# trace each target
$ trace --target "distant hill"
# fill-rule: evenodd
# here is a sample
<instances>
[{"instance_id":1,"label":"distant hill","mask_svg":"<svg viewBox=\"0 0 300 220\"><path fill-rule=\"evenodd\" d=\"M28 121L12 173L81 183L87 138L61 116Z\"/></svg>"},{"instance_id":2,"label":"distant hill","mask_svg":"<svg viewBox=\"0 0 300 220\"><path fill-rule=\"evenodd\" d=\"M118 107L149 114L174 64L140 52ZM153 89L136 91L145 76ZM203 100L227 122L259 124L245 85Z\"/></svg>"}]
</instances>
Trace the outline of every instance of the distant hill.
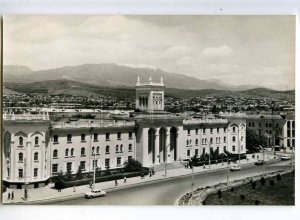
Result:
<instances>
[{"instance_id":1,"label":"distant hill","mask_svg":"<svg viewBox=\"0 0 300 220\"><path fill-rule=\"evenodd\" d=\"M130 97L134 98L135 94L135 87L125 87L121 88L115 87L109 87L93 85L69 80L49 80L47 81L38 82L30 83L10 83L8 82L4 83L5 87L10 90L22 93L30 93L53 94L68 94L86 96L110 96L122 98ZM231 96L249 98L262 98L266 97L275 98L283 98L289 100L295 100L295 91L290 91L284 92L260 88L242 91L231 91L211 89L196 90L182 89L170 88L166 88L165 93L166 96L176 97L180 98L193 97L214 96L219 97Z\"/></svg>"},{"instance_id":2,"label":"distant hill","mask_svg":"<svg viewBox=\"0 0 300 220\"><path fill-rule=\"evenodd\" d=\"M17 83L45 81L50 80L63 80L63 79L85 83L99 86L112 87L132 87L136 84L137 76L140 76L141 81L146 81L151 74L153 81L159 82L161 77L163 77L165 85L169 88L190 89L194 90L205 89L217 89L232 90L234 86L224 86L217 82L212 81L202 80L182 74L165 72L163 70L151 68L136 68L125 66L109 63L105 63L103 64L87 64L75 66L67 66L61 68L29 72L30 68L26 72L23 68L23 74L11 74L17 72L22 72L19 66L15 66L16 70L12 65L8 68L4 68L4 82L13 82Z\"/></svg>"},{"instance_id":3,"label":"distant hill","mask_svg":"<svg viewBox=\"0 0 300 220\"><path fill-rule=\"evenodd\" d=\"M30 82L33 80L27 79L27 78L29 74L33 72L29 67L22 65L4 65L3 68L3 76L4 82L19 82L17 81L24 82Z\"/></svg>"}]
</instances>

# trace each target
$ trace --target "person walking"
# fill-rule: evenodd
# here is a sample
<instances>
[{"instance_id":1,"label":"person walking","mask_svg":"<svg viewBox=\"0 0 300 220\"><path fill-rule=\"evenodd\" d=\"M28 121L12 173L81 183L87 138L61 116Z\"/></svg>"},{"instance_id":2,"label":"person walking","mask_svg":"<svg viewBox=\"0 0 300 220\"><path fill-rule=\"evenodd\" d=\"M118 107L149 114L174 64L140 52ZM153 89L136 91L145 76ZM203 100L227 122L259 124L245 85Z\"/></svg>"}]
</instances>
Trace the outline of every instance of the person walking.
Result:
<instances>
[{"instance_id":1,"label":"person walking","mask_svg":"<svg viewBox=\"0 0 300 220\"><path fill-rule=\"evenodd\" d=\"M124 178L124 183L126 183L127 179L126 180L126 175Z\"/></svg>"},{"instance_id":2,"label":"person walking","mask_svg":"<svg viewBox=\"0 0 300 220\"><path fill-rule=\"evenodd\" d=\"M8 192L8 199L10 199L10 192Z\"/></svg>"},{"instance_id":3,"label":"person walking","mask_svg":"<svg viewBox=\"0 0 300 220\"><path fill-rule=\"evenodd\" d=\"M115 186L118 186L118 183L116 178L115 182Z\"/></svg>"},{"instance_id":4,"label":"person walking","mask_svg":"<svg viewBox=\"0 0 300 220\"><path fill-rule=\"evenodd\" d=\"M76 192L76 186L73 187L73 192Z\"/></svg>"},{"instance_id":5,"label":"person walking","mask_svg":"<svg viewBox=\"0 0 300 220\"><path fill-rule=\"evenodd\" d=\"M12 201L14 198L14 191L12 191L11 195Z\"/></svg>"}]
</instances>

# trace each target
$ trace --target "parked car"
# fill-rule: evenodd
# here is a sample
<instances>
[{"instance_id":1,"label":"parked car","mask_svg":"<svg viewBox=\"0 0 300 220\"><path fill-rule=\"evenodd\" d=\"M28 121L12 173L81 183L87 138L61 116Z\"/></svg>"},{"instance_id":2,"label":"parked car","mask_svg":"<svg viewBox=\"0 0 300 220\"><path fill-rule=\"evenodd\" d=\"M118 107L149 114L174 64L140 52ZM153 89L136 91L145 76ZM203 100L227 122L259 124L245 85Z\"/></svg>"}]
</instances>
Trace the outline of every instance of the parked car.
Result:
<instances>
[{"instance_id":1,"label":"parked car","mask_svg":"<svg viewBox=\"0 0 300 220\"><path fill-rule=\"evenodd\" d=\"M281 160L290 160L292 158L288 155L285 155L281 157Z\"/></svg>"},{"instance_id":2,"label":"parked car","mask_svg":"<svg viewBox=\"0 0 300 220\"><path fill-rule=\"evenodd\" d=\"M255 165L263 165L265 163L264 160L259 160L255 162Z\"/></svg>"},{"instance_id":3,"label":"parked car","mask_svg":"<svg viewBox=\"0 0 300 220\"><path fill-rule=\"evenodd\" d=\"M230 170L233 171L237 171L241 170L241 167L238 165L234 165L230 167Z\"/></svg>"},{"instance_id":4,"label":"parked car","mask_svg":"<svg viewBox=\"0 0 300 220\"><path fill-rule=\"evenodd\" d=\"M100 189L93 189L90 191L85 193L85 198L92 198L106 196L106 192Z\"/></svg>"}]
</instances>

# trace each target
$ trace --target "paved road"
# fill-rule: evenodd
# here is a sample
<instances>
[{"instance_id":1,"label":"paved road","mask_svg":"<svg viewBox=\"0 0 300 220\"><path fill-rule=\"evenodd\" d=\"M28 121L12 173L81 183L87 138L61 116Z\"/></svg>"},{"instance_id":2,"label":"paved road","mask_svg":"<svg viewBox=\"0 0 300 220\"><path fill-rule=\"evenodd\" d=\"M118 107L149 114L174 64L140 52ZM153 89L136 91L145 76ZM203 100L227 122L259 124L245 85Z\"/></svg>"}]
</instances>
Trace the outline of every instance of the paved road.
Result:
<instances>
[{"instance_id":1,"label":"paved road","mask_svg":"<svg viewBox=\"0 0 300 220\"><path fill-rule=\"evenodd\" d=\"M148 185L141 186L117 191L109 192L106 197L90 199L81 198L79 199L53 203L51 204L76 205L173 205L177 198L184 194L191 189L191 184L192 176L186 176L164 182L160 182ZM287 162L273 162L262 166L248 165L242 168L242 170L237 172L230 172L230 179L238 179L253 175L256 175L263 172L275 171L284 168L291 167ZM227 171L222 170L209 173L195 175L195 187L201 187L226 181Z\"/></svg>"}]
</instances>

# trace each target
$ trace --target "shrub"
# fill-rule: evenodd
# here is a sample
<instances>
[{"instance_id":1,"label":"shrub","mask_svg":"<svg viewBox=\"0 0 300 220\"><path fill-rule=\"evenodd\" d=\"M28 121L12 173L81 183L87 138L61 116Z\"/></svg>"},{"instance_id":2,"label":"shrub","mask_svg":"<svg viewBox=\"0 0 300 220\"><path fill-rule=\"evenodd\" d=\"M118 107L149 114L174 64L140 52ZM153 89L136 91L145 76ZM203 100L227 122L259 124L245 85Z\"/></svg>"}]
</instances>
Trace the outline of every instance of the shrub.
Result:
<instances>
[{"instance_id":1,"label":"shrub","mask_svg":"<svg viewBox=\"0 0 300 220\"><path fill-rule=\"evenodd\" d=\"M260 205L260 201L259 200L255 200L255 205Z\"/></svg>"},{"instance_id":2,"label":"shrub","mask_svg":"<svg viewBox=\"0 0 300 220\"><path fill-rule=\"evenodd\" d=\"M264 186L266 182L265 178L263 177L261 177L260 182L261 182L261 186Z\"/></svg>"},{"instance_id":3,"label":"shrub","mask_svg":"<svg viewBox=\"0 0 300 220\"><path fill-rule=\"evenodd\" d=\"M277 181L281 181L281 175L278 173L276 177Z\"/></svg>"},{"instance_id":4,"label":"shrub","mask_svg":"<svg viewBox=\"0 0 300 220\"><path fill-rule=\"evenodd\" d=\"M273 179L270 179L270 184L272 187L276 184L275 183Z\"/></svg>"},{"instance_id":5,"label":"shrub","mask_svg":"<svg viewBox=\"0 0 300 220\"><path fill-rule=\"evenodd\" d=\"M256 182L254 180L251 185L253 190L254 189L256 188Z\"/></svg>"},{"instance_id":6,"label":"shrub","mask_svg":"<svg viewBox=\"0 0 300 220\"><path fill-rule=\"evenodd\" d=\"M234 187L233 187L229 190L232 192L234 192Z\"/></svg>"},{"instance_id":7,"label":"shrub","mask_svg":"<svg viewBox=\"0 0 300 220\"><path fill-rule=\"evenodd\" d=\"M222 191L220 190L218 190L218 197L219 199L222 198Z\"/></svg>"},{"instance_id":8,"label":"shrub","mask_svg":"<svg viewBox=\"0 0 300 220\"><path fill-rule=\"evenodd\" d=\"M241 194L243 195L240 195L241 200L245 200L245 195Z\"/></svg>"},{"instance_id":9,"label":"shrub","mask_svg":"<svg viewBox=\"0 0 300 220\"><path fill-rule=\"evenodd\" d=\"M83 177L81 166L79 166L76 174L76 178L78 179L82 179Z\"/></svg>"},{"instance_id":10,"label":"shrub","mask_svg":"<svg viewBox=\"0 0 300 220\"><path fill-rule=\"evenodd\" d=\"M142 164L138 161L134 159L129 159L131 160L126 161L124 165L125 165L124 170L126 172L142 171L143 167L142 169Z\"/></svg>"}]
</instances>

